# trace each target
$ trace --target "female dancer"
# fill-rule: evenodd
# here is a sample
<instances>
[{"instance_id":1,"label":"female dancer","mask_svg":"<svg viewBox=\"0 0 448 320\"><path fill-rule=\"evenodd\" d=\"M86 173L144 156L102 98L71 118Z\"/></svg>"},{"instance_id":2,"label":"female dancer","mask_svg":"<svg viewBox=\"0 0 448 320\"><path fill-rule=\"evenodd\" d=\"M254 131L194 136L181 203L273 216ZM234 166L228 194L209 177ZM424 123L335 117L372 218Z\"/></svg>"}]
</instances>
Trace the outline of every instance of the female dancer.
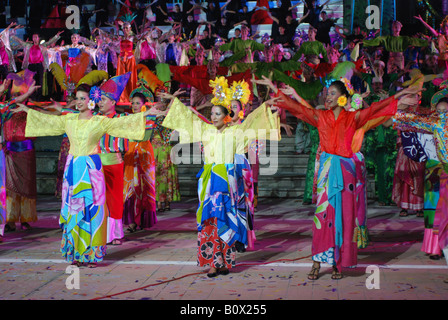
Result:
<instances>
[{"instance_id":1,"label":"female dancer","mask_svg":"<svg viewBox=\"0 0 448 320\"><path fill-rule=\"evenodd\" d=\"M406 89L390 98L373 104L368 108L354 112L346 111L344 108L353 94L350 87L346 86L347 81L334 81L328 89L325 105L328 110L317 110L311 107L306 101L299 97L300 102L295 101L276 88L270 80L265 77L256 83L267 85L276 93L279 99L278 106L287 110L297 117L318 128L323 153L320 158L320 163L318 173L318 193L317 206L314 218L312 251L314 264L307 278L314 280L318 279L321 262L325 262L333 265L332 279L342 279L341 267L353 266L357 264L357 242L354 236L356 213L356 169L352 147L353 136L356 130L364 126L369 120L382 117L390 117L395 114L397 106L397 99L404 94L411 93L417 89Z\"/></svg>"},{"instance_id":2,"label":"female dancer","mask_svg":"<svg viewBox=\"0 0 448 320\"><path fill-rule=\"evenodd\" d=\"M142 229L151 227L157 222L156 211L155 168L155 161L153 148L150 140L153 134L153 130L146 130L144 139L140 141L129 141L129 146L124 158L124 201L123 224L128 226L128 232L135 232L138 227ZM131 94L132 109L133 113L145 112L147 108L146 104L154 100L153 95L147 87L142 84L139 88L135 89Z\"/></svg>"},{"instance_id":3,"label":"female dancer","mask_svg":"<svg viewBox=\"0 0 448 320\"><path fill-rule=\"evenodd\" d=\"M169 112L162 125L180 132L180 143L202 142L204 146L205 164L199 175L198 192L200 202L196 213L198 230L198 266L210 266L208 277L214 277L220 274L229 274L229 268L235 266L235 242L244 236L244 221L240 220L236 206L237 192L237 178L235 170L235 156L239 138L257 139L259 128L269 133L273 130L280 130L274 126L279 123L268 107L264 104L251 113L241 125L227 126L231 121L230 99L227 95L228 89L224 78L220 78L210 83L215 87L211 116L212 124L208 124L203 121L192 111L176 98L171 101ZM163 94L167 98L172 99L173 95ZM277 134L274 139L279 139Z\"/></svg>"},{"instance_id":4,"label":"female dancer","mask_svg":"<svg viewBox=\"0 0 448 320\"><path fill-rule=\"evenodd\" d=\"M165 117L162 115L155 120L155 126L151 141L153 147L156 167L156 194L157 210L160 212L171 210L170 203L180 200L180 192L178 178L177 165L171 160L171 152L172 148L170 140L171 138L172 130L163 126L162 123ZM169 109L167 107L167 102L162 100L157 102L156 106L162 113ZM181 93L179 90L172 95L176 96Z\"/></svg>"},{"instance_id":5,"label":"female dancer","mask_svg":"<svg viewBox=\"0 0 448 320\"><path fill-rule=\"evenodd\" d=\"M21 104L13 112L27 111L27 123L25 135L35 137L39 136L67 134L70 140L70 151L64 176L62 203L60 222L63 231L61 250L63 256L68 262L81 266L95 267L97 262L102 261L106 253L107 223L104 207L105 203L105 183L101 160L98 154L98 144L102 136L107 133L113 136L139 140L144 137L146 113L117 118L93 115L89 93L89 89L80 87L76 94L78 112L59 116L43 114Z\"/></svg>"},{"instance_id":6,"label":"female dancer","mask_svg":"<svg viewBox=\"0 0 448 320\"><path fill-rule=\"evenodd\" d=\"M448 99L446 98L448 91L446 87L434 95L431 103L437 112L427 115L419 115L401 110L399 110L393 119L394 123L394 127L401 127L404 125L433 134L437 151L437 155L444 168L440 170L439 183L439 199L436 207L433 225L433 235L429 242L433 243L437 243L443 252L448 264L448 216L447 212L448 204L448 140L446 134L448 127Z\"/></svg>"}]
</instances>

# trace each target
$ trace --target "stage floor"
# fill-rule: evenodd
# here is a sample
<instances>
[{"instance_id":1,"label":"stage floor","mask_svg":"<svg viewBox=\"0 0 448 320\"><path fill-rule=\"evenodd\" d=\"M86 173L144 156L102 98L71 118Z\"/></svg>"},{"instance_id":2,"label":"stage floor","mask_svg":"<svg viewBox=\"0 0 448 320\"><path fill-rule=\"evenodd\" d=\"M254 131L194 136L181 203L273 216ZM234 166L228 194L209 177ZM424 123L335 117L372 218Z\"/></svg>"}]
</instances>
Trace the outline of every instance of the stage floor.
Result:
<instances>
[{"instance_id":1,"label":"stage floor","mask_svg":"<svg viewBox=\"0 0 448 320\"><path fill-rule=\"evenodd\" d=\"M195 214L197 199L187 199L180 203L172 203L172 210L158 214L158 223L151 229L125 235L126 241L122 246L108 246L105 261L95 269L79 268L79 289L69 289L71 281L77 273L70 274L67 269L68 265L62 258L59 250L62 233L58 227L59 201L50 197L42 197L38 199L39 222L32 223L33 229L28 231L19 230L5 233L4 241L0 246L0 300L50 300L85 300L101 298L119 300L169 300L184 301L225 300L229 301L248 300L374 300L448 300L448 284L442 281L448 278L448 270L445 259L431 260L421 250L424 228L424 220L415 216L399 217L397 207L382 207L369 203L368 221L371 243L366 249L358 250L358 267L343 270L344 278L340 280L331 280L331 266L322 265L320 278L316 281L307 280L307 275L311 266L311 226L314 206L302 206L300 200L261 199L255 220L257 242L254 250L237 254L237 267L231 270L230 274L211 279L206 276L207 269L200 268L196 265L197 241ZM368 289L367 284L374 278L378 289ZM375 273L367 272L367 266L374 266Z\"/></svg>"}]
</instances>

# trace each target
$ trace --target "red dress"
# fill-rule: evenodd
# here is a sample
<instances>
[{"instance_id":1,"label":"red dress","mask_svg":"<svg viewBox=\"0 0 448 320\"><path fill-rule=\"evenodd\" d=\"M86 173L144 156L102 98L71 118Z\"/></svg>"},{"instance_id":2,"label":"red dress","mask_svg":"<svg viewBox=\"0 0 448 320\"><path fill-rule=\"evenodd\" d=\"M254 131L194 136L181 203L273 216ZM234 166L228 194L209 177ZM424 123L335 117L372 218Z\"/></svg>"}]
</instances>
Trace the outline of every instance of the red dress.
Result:
<instances>
[{"instance_id":1,"label":"red dress","mask_svg":"<svg viewBox=\"0 0 448 320\"><path fill-rule=\"evenodd\" d=\"M120 98L119 103L130 103L130 94L137 86L138 77L137 76L136 63L133 51L133 42L125 39L120 41L120 56L118 60L118 63L116 75L122 75L128 72L132 72L127 84Z\"/></svg>"},{"instance_id":2,"label":"red dress","mask_svg":"<svg viewBox=\"0 0 448 320\"><path fill-rule=\"evenodd\" d=\"M343 109L336 120L333 110L319 110L308 108L279 92L278 96L283 100L278 106L285 109L298 118L318 128L322 152L319 163L318 176L318 196L316 210L313 222L313 231L312 252L314 261L327 263L341 267L348 267L357 265L357 242L356 235L359 234L357 219L357 194L356 190L357 180L356 164L353 155L352 143L356 130L362 127L370 120L381 117L390 117L395 114L397 107L397 100L392 97L388 99L372 104L369 108L354 112L350 112Z\"/></svg>"}]
</instances>

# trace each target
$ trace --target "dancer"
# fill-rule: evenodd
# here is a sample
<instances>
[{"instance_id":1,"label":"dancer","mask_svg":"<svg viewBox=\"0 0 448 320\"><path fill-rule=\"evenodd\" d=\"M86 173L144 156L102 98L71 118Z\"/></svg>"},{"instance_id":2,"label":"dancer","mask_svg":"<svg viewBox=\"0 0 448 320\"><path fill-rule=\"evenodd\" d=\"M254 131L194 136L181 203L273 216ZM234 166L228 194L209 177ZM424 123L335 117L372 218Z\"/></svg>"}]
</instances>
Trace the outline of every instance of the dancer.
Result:
<instances>
[{"instance_id":1,"label":"dancer","mask_svg":"<svg viewBox=\"0 0 448 320\"><path fill-rule=\"evenodd\" d=\"M98 154L98 143L105 133L118 137L140 140L144 137L146 112L119 118L109 118L105 116L92 115L92 103L89 96L90 88L84 85L79 87L76 94L79 113L72 113L60 116L43 114L21 104L13 111L16 113L27 112L27 122L25 136L30 137L67 134L70 140L71 147L65 170L61 213L59 222L63 231L61 246L61 252L67 262L80 266L96 267L97 263L102 261L106 252L107 231L105 205L106 188L101 158Z\"/></svg>"},{"instance_id":2,"label":"dancer","mask_svg":"<svg viewBox=\"0 0 448 320\"><path fill-rule=\"evenodd\" d=\"M402 24L398 21L392 21L392 35L388 36L380 36L373 39L367 40L363 40L363 47L374 47L378 46L383 45L388 52L389 50L389 58L387 62L387 74L398 73L405 68L404 54L403 53L407 48L411 46L416 47L427 47L429 42L425 40L407 36L401 36L400 33L402 28Z\"/></svg>"},{"instance_id":3,"label":"dancer","mask_svg":"<svg viewBox=\"0 0 448 320\"><path fill-rule=\"evenodd\" d=\"M221 77L210 83L214 88L214 95L211 119L214 124L208 124L203 121L193 112L172 95L165 94L161 97L172 99L169 112L162 125L180 132L180 143L202 142L204 146L205 164L198 177L198 194L200 203L196 214L198 230L198 266L210 266L208 277L215 277L220 274L229 274L229 269L235 266L235 241L244 238L245 216L241 217L236 207L237 191L237 178L235 170L235 154L239 139L255 140L260 132L267 133L268 139L278 139L279 122L275 119L278 115L273 115L270 108L264 104L248 115L245 121L239 125L228 126L231 120L230 99L227 95L228 87L225 79ZM269 132L274 134L269 138Z\"/></svg>"},{"instance_id":4,"label":"dancer","mask_svg":"<svg viewBox=\"0 0 448 320\"><path fill-rule=\"evenodd\" d=\"M437 155L443 166L443 170L440 170L439 183L439 199L436 207L433 225L433 233L429 241L434 244L438 242L439 247L443 251L448 264L448 216L447 212L448 204L448 141L446 135L447 130L448 100L447 98L448 90L445 83L445 87L434 95L431 102L432 107L437 111L428 115L419 115L402 110L398 110L397 114L393 117L394 127L400 128L404 125L433 134L436 145Z\"/></svg>"},{"instance_id":5,"label":"dancer","mask_svg":"<svg viewBox=\"0 0 448 320\"><path fill-rule=\"evenodd\" d=\"M155 120L155 126L153 135L151 141L153 147L156 166L156 193L157 211L162 212L171 210L171 202L175 202L180 201L180 192L177 167L171 156L172 145L171 144L171 134L174 131L161 125L166 117L162 115ZM169 109L167 107L169 100L166 101L160 98L160 94L157 98L158 99L156 106L160 111L164 112ZM178 89L173 95L177 97L182 92Z\"/></svg>"},{"instance_id":6,"label":"dancer","mask_svg":"<svg viewBox=\"0 0 448 320\"><path fill-rule=\"evenodd\" d=\"M153 148L150 140L153 134L153 130L146 130L144 139L140 141L129 141L129 146L128 150L124 156L124 201L123 224L128 226L127 230L132 233L138 229L151 228L157 221L156 211L155 168L155 161ZM154 98L149 88L142 83L138 88L134 90L131 94L132 107L133 113L145 112L147 108L147 103L154 102Z\"/></svg>"},{"instance_id":7,"label":"dancer","mask_svg":"<svg viewBox=\"0 0 448 320\"><path fill-rule=\"evenodd\" d=\"M12 36L12 39L16 41L19 45L19 48L24 49L24 54L22 66L22 70L28 69L33 72L35 72L34 78L37 85L42 87L44 83L44 72L49 70L49 58L47 52L47 48L53 45L60 39L60 34L64 31L60 31L53 37L48 41L42 44L40 43L41 39L39 34L36 33L32 35L32 43L25 42L16 36ZM37 96L33 100L39 101L42 97L42 92L47 92L46 88L45 90L38 90L36 94Z\"/></svg>"},{"instance_id":8,"label":"dancer","mask_svg":"<svg viewBox=\"0 0 448 320\"><path fill-rule=\"evenodd\" d=\"M27 120L27 114L12 112L13 103L24 103L38 88L33 81L29 87L26 85L21 88L23 91L21 96L20 91L14 94L20 95L9 102L7 107L2 114L2 132L3 144L5 152L6 189L7 224L4 231L16 231L16 222L21 222L21 229L27 230L31 229L30 222L36 222L38 218L36 208L37 189L36 184L36 160L33 139L25 136L25 131ZM3 92L6 92L10 82L6 80L2 86Z\"/></svg>"},{"instance_id":9,"label":"dancer","mask_svg":"<svg viewBox=\"0 0 448 320\"><path fill-rule=\"evenodd\" d=\"M448 32L448 15L444 18L440 26L441 32L438 32L432 28L429 24L425 22L420 15L415 17L414 17L422 23L437 39L437 45L439 53L438 56L438 65L445 69L447 68L448 58L448 38L447 40Z\"/></svg>"},{"instance_id":10,"label":"dancer","mask_svg":"<svg viewBox=\"0 0 448 320\"><path fill-rule=\"evenodd\" d=\"M121 245L124 235L122 222L123 212L124 168L122 153L127 151L129 141L126 139L106 134L100 140L99 146L101 150L100 157L103 167L106 186L106 206L108 211L107 220L107 242L116 245ZM93 93L96 97L101 96L101 100L98 102L100 114L108 118L119 118L122 114L117 114L115 107L121 96L132 73L128 73L111 78L101 85L100 89L94 88Z\"/></svg>"},{"instance_id":11,"label":"dancer","mask_svg":"<svg viewBox=\"0 0 448 320\"><path fill-rule=\"evenodd\" d=\"M390 117L395 114L399 97L412 93L418 89L412 88L406 89L388 99L373 104L368 108L354 112L347 111L344 109L354 92L350 86L348 80L342 81L338 80L333 82L328 89L325 105L328 110L316 110L300 97L300 102L296 102L277 89L269 79L264 76L263 80L257 80L258 84L266 85L277 94L278 106L287 110L297 117L317 127L323 152L320 158L320 164L318 174L318 197L313 226L313 236L312 251L314 264L308 277L311 281L319 278L320 263L325 262L333 266L332 279L342 279L341 267L355 266L357 262L357 241L354 237L356 213L356 196L354 192L356 184L355 163L353 158L352 141L356 129L363 127L369 120L382 117Z\"/></svg>"}]
</instances>

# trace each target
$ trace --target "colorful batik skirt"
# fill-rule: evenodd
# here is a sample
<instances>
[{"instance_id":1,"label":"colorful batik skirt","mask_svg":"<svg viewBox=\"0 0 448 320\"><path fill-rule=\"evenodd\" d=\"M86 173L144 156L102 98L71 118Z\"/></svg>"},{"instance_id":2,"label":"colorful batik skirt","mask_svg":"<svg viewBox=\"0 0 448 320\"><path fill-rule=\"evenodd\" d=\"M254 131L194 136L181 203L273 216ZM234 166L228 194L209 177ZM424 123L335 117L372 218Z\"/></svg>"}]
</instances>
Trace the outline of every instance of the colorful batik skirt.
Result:
<instances>
[{"instance_id":1,"label":"colorful batik skirt","mask_svg":"<svg viewBox=\"0 0 448 320\"><path fill-rule=\"evenodd\" d=\"M63 229L63 233L61 245L62 256L69 262L77 261L85 263L100 262L106 253L107 225L107 221L105 213L105 195L106 189L102 164L99 155L84 156L76 157L68 155L64 176L62 195L62 206L60 218L60 224Z\"/></svg>"},{"instance_id":2,"label":"colorful batik skirt","mask_svg":"<svg viewBox=\"0 0 448 320\"><path fill-rule=\"evenodd\" d=\"M438 235L439 246L446 254L446 249L448 246L448 164L443 164L443 170L441 171L440 180L439 199L435 213L433 229L434 233Z\"/></svg>"},{"instance_id":3,"label":"colorful batik skirt","mask_svg":"<svg viewBox=\"0 0 448 320\"><path fill-rule=\"evenodd\" d=\"M320 164L318 173L317 194L317 206L313 222L313 231L312 250L313 260L341 267L348 267L357 265L357 252L358 246L356 229L357 207L356 202L357 196L356 183L357 185L356 170L356 166L354 158L347 158L334 155L323 152L320 157Z\"/></svg>"},{"instance_id":4,"label":"colorful batik skirt","mask_svg":"<svg viewBox=\"0 0 448 320\"><path fill-rule=\"evenodd\" d=\"M213 266L219 268L223 266L223 262L230 269L235 263L235 242L247 243L247 225L246 214L241 212L237 209L236 202L238 197L237 178L234 164L206 164L199 174L198 187L199 205L196 213L198 232L198 262L199 266Z\"/></svg>"},{"instance_id":5,"label":"colorful batik skirt","mask_svg":"<svg viewBox=\"0 0 448 320\"><path fill-rule=\"evenodd\" d=\"M171 160L171 154L172 147L163 141L158 134L155 134L151 141L153 148L156 165L156 202L171 202L180 200L180 192L178 178L177 167Z\"/></svg>"},{"instance_id":6,"label":"colorful batik skirt","mask_svg":"<svg viewBox=\"0 0 448 320\"><path fill-rule=\"evenodd\" d=\"M125 167L124 174L124 201L123 224L129 225L134 223L141 228L149 228L157 223L156 209L155 170L155 162L153 149L150 141L142 142L129 142L129 148L124 157L124 163Z\"/></svg>"},{"instance_id":7,"label":"colorful batik skirt","mask_svg":"<svg viewBox=\"0 0 448 320\"><path fill-rule=\"evenodd\" d=\"M397 157L394 175L392 195L392 199L400 208L410 210L423 210L424 194L424 184L425 162L416 162L405 155L402 145L398 145Z\"/></svg>"},{"instance_id":8,"label":"colorful batik skirt","mask_svg":"<svg viewBox=\"0 0 448 320\"><path fill-rule=\"evenodd\" d=\"M32 139L18 142L7 142L4 144L5 156L6 192L7 222L34 222L38 220L36 206L37 191L36 180L36 162L35 151Z\"/></svg>"},{"instance_id":9,"label":"colorful batik skirt","mask_svg":"<svg viewBox=\"0 0 448 320\"><path fill-rule=\"evenodd\" d=\"M355 236L357 240L358 248L363 248L367 247L369 240L368 241L367 218L367 190L366 186L367 180L367 172L364 157L362 153L358 151L353 157L355 162L356 170L356 232Z\"/></svg>"},{"instance_id":10,"label":"colorful batik skirt","mask_svg":"<svg viewBox=\"0 0 448 320\"><path fill-rule=\"evenodd\" d=\"M5 158L4 151L0 149L0 235L3 236L4 228L5 223L6 225L6 190L5 186L6 182L5 161Z\"/></svg>"},{"instance_id":11,"label":"colorful batik skirt","mask_svg":"<svg viewBox=\"0 0 448 320\"><path fill-rule=\"evenodd\" d=\"M254 196L254 187L251 169L251 165L245 155L235 154L235 168L237 179L237 198L236 203L238 212L240 216L246 216L247 227L247 243L243 243L250 249L254 249L254 242L256 239L254 229L254 208L253 204Z\"/></svg>"},{"instance_id":12,"label":"colorful batik skirt","mask_svg":"<svg viewBox=\"0 0 448 320\"><path fill-rule=\"evenodd\" d=\"M56 197L61 197L62 191L62 186L64 174L64 171L67 158L70 147L70 143L68 137L64 137L62 140L58 159L57 170L57 171L56 194L55 192Z\"/></svg>"},{"instance_id":13,"label":"colorful batik skirt","mask_svg":"<svg viewBox=\"0 0 448 320\"><path fill-rule=\"evenodd\" d=\"M433 255L441 255L441 250L439 246L438 235L433 232L433 227L436 209L439 201L440 179L443 169L443 167L439 161L429 159L426 163L425 178L424 187L425 185L424 202L424 222L425 228L422 248L421 251Z\"/></svg>"}]
</instances>

